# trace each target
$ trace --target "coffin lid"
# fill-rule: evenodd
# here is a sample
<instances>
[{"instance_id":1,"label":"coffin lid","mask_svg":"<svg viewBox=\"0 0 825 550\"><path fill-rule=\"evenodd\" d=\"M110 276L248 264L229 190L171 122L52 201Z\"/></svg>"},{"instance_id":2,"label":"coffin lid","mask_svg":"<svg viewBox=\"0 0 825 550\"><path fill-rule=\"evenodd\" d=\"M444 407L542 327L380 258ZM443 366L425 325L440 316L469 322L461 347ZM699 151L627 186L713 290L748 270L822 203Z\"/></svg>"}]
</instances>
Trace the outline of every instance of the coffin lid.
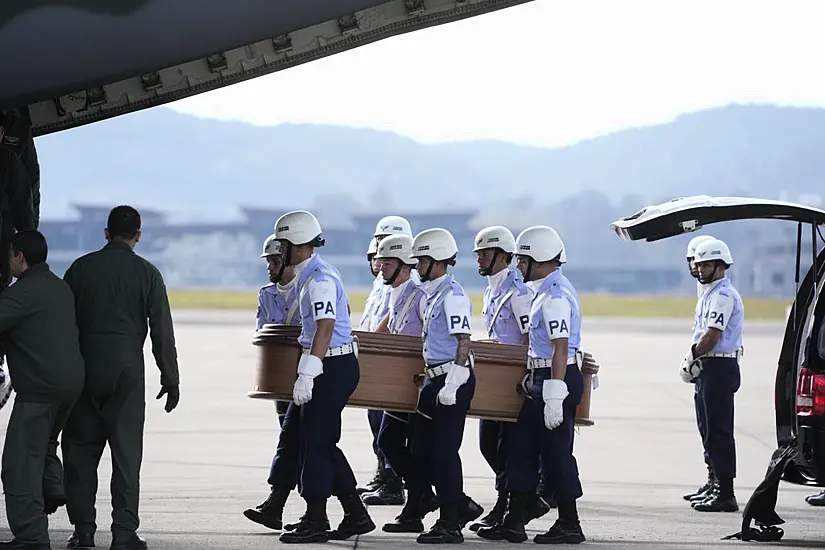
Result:
<instances>
[{"instance_id":1,"label":"coffin lid","mask_svg":"<svg viewBox=\"0 0 825 550\"><path fill-rule=\"evenodd\" d=\"M396 35L446 23L521 4L529 0L257 0L1 0L0 5L0 109L29 106L35 136L74 127L177 100L312 61Z\"/></svg>"},{"instance_id":2,"label":"coffin lid","mask_svg":"<svg viewBox=\"0 0 825 550\"><path fill-rule=\"evenodd\" d=\"M766 199L735 197L715 197L702 195L678 198L658 205L648 206L629 216L620 219L610 224L610 229L622 240L639 240L654 241L697 230L706 225L727 221L753 219L778 219L806 223L825 224L825 211L820 209L790 202Z\"/></svg>"}]
</instances>

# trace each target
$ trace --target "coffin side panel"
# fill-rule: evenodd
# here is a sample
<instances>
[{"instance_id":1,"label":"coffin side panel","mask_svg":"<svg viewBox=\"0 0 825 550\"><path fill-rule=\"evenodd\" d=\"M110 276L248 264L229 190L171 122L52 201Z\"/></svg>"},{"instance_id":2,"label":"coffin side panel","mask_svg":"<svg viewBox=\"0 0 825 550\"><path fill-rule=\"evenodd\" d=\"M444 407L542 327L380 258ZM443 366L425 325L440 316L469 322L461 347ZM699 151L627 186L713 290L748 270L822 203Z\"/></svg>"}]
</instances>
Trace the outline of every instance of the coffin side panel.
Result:
<instances>
[{"instance_id":1,"label":"coffin side panel","mask_svg":"<svg viewBox=\"0 0 825 550\"><path fill-rule=\"evenodd\" d=\"M422 343L419 337L353 331L359 346L360 381L347 406L401 412L414 412L417 404L418 390L413 377L423 372ZM510 421L516 421L523 401L517 390L525 372L527 346L474 341L473 346L476 374L476 389L469 413L470 417ZM252 398L291 401L293 384L297 376L297 366L301 351L297 338L300 332L300 327L284 325L266 325L256 336L253 342L259 349L255 389L247 395ZM589 426L595 423L589 418L593 376L600 368L588 353L582 368L586 390L577 411L576 425Z\"/></svg>"}]
</instances>

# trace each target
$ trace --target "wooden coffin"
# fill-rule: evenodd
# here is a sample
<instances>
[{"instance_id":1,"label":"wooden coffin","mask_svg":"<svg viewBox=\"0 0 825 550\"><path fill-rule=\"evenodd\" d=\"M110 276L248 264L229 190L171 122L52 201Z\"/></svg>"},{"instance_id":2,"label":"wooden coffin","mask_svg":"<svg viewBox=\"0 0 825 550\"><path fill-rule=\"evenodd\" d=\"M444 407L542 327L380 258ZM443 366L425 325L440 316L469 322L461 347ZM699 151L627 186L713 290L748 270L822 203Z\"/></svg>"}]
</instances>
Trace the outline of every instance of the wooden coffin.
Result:
<instances>
[{"instance_id":1,"label":"wooden coffin","mask_svg":"<svg viewBox=\"0 0 825 550\"><path fill-rule=\"evenodd\" d=\"M418 389L414 380L415 375L423 373L422 343L420 337L353 331L358 340L359 348L360 381L347 406L403 412L413 412L417 403ZM526 345L508 345L482 340L473 342L472 347L475 359L476 388L469 415L478 418L509 421L515 421L524 399L516 390L524 375L527 353ZM297 341L301 327L292 325L266 325L256 333L253 343L259 348L255 391L247 393L250 398L291 401L301 348ZM577 411L576 425L591 426L590 408L593 377L600 370L590 354L585 354L582 370L584 378L584 394Z\"/></svg>"}]
</instances>

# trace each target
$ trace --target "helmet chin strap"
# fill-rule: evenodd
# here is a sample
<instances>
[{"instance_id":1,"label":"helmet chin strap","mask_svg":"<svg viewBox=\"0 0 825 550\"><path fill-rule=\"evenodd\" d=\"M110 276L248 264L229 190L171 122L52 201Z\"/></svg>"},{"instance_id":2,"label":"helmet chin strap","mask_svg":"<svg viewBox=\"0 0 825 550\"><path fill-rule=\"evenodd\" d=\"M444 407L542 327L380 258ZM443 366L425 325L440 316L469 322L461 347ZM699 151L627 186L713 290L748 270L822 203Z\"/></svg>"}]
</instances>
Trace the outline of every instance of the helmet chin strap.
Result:
<instances>
[{"instance_id":1,"label":"helmet chin strap","mask_svg":"<svg viewBox=\"0 0 825 550\"><path fill-rule=\"evenodd\" d=\"M535 262L532 257L528 257L528 263L527 268L524 274L524 280L527 281L531 281L530 274L531 276L533 265L534 267Z\"/></svg>"},{"instance_id":2,"label":"helmet chin strap","mask_svg":"<svg viewBox=\"0 0 825 550\"><path fill-rule=\"evenodd\" d=\"M399 261L398 265L389 279L384 279L384 284L387 285L391 285L396 281L398 276L400 272L403 267L403 262Z\"/></svg>"},{"instance_id":3,"label":"helmet chin strap","mask_svg":"<svg viewBox=\"0 0 825 550\"><path fill-rule=\"evenodd\" d=\"M702 284L708 284L714 281L718 270L722 266L717 262L715 262L713 270L708 278L703 278L699 272L697 277L698 281Z\"/></svg>"},{"instance_id":4,"label":"helmet chin strap","mask_svg":"<svg viewBox=\"0 0 825 550\"><path fill-rule=\"evenodd\" d=\"M498 250L493 251L493 256L489 264L485 267L478 267L478 273L483 276L487 276L491 275L493 267L496 261L499 254Z\"/></svg>"},{"instance_id":5,"label":"helmet chin strap","mask_svg":"<svg viewBox=\"0 0 825 550\"><path fill-rule=\"evenodd\" d=\"M420 279L425 282L430 280L430 275L435 262L436 261L431 258L430 257L430 262L428 266L428 267L424 273L419 272Z\"/></svg>"}]
</instances>

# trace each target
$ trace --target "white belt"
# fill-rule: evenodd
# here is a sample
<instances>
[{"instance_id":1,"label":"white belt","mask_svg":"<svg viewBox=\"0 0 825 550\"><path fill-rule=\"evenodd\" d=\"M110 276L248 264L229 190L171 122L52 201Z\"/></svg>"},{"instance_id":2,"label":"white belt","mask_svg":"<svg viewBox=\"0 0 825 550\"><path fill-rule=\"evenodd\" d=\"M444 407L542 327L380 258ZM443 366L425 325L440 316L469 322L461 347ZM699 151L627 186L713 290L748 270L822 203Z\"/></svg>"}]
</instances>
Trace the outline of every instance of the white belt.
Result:
<instances>
[{"instance_id":1,"label":"white belt","mask_svg":"<svg viewBox=\"0 0 825 550\"><path fill-rule=\"evenodd\" d=\"M538 369L551 368L552 359L528 357L528 362L527 367L531 370ZM567 366L578 365L575 357L571 358L568 358Z\"/></svg>"},{"instance_id":2,"label":"white belt","mask_svg":"<svg viewBox=\"0 0 825 550\"><path fill-rule=\"evenodd\" d=\"M425 367L424 371L427 376L431 379L441 375L448 374L452 368L453 364L449 363L444 364L433 367Z\"/></svg>"},{"instance_id":3,"label":"white belt","mask_svg":"<svg viewBox=\"0 0 825 550\"><path fill-rule=\"evenodd\" d=\"M712 352L704 355L699 358L711 358L715 357L724 358L738 358L742 353L742 349L732 352Z\"/></svg>"},{"instance_id":4,"label":"white belt","mask_svg":"<svg viewBox=\"0 0 825 550\"><path fill-rule=\"evenodd\" d=\"M357 354L358 348L356 341L351 343L340 346L329 348L324 357L331 357L347 355L353 353ZM308 353L311 351L305 348L302 353Z\"/></svg>"}]
</instances>

